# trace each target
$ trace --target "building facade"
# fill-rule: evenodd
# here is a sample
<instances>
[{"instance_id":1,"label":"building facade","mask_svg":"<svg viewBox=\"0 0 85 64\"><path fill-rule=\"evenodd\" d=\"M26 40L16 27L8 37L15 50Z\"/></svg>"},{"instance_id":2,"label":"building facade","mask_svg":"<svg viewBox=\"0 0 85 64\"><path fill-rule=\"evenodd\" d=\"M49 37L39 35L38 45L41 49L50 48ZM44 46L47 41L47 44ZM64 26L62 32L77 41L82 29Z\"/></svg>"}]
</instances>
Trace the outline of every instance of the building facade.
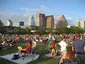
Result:
<instances>
[{"instance_id":1,"label":"building facade","mask_svg":"<svg viewBox=\"0 0 85 64\"><path fill-rule=\"evenodd\" d=\"M41 28L46 27L45 16L45 14L39 13L37 14L36 15L36 26Z\"/></svg>"},{"instance_id":2,"label":"building facade","mask_svg":"<svg viewBox=\"0 0 85 64\"><path fill-rule=\"evenodd\" d=\"M13 23L11 19L8 19L7 22L7 26L13 26Z\"/></svg>"},{"instance_id":3,"label":"building facade","mask_svg":"<svg viewBox=\"0 0 85 64\"><path fill-rule=\"evenodd\" d=\"M4 25L4 24L0 19L0 27L3 27Z\"/></svg>"},{"instance_id":4,"label":"building facade","mask_svg":"<svg viewBox=\"0 0 85 64\"><path fill-rule=\"evenodd\" d=\"M46 16L46 28L54 29L54 19L53 15L49 15L51 16Z\"/></svg>"},{"instance_id":5,"label":"building facade","mask_svg":"<svg viewBox=\"0 0 85 64\"><path fill-rule=\"evenodd\" d=\"M24 22L22 21L19 22L19 27L24 28Z\"/></svg>"},{"instance_id":6,"label":"building facade","mask_svg":"<svg viewBox=\"0 0 85 64\"><path fill-rule=\"evenodd\" d=\"M76 22L76 26L81 28L85 30L85 21L81 19L80 19Z\"/></svg>"},{"instance_id":7,"label":"building facade","mask_svg":"<svg viewBox=\"0 0 85 64\"><path fill-rule=\"evenodd\" d=\"M35 21L33 16L31 16L30 15L28 24L29 28L34 29L35 29Z\"/></svg>"},{"instance_id":8,"label":"building facade","mask_svg":"<svg viewBox=\"0 0 85 64\"><path fill-rule=\"evenodd\" d=\"M57 29L64 28L62 27L67 27L68 25L68 23L64 15L62 15L58 17L57 22Z\"/></svg>"},{"instance_id":9,"label":"building facade","mask_svg":"<svg viewBox=\"0 0 85 64\"><path fill-rule=\"evenodd\" d=\"M19 26L24 26L24 22L22 21L20 21L19 24Z\"/></svg>"}]
</instances>

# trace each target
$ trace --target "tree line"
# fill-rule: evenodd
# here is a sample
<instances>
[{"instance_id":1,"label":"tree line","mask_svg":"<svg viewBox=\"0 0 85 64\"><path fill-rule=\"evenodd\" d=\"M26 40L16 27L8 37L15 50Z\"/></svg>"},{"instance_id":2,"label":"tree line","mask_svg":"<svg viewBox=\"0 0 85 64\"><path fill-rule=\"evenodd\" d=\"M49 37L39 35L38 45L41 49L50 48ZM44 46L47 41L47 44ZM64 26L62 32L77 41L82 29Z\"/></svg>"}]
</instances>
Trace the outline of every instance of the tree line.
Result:
<instances>
[{"instance_id":1,"label":"tree line","mask_svg":"<svg viewBox=\"0 0 85 64\"><path fill-rule=\"evenodd\" d=\"M27 27L25 28L18 27L14 29L4 29L6 28L0 29L0 33L5 34L41 34L39 35L52 33L57 34L71 34L69 33L75 34L84 33L85 31L85 30L82 29L78 27L73 26L69 28L66 27L58 29L53 29L47 28L49 29L37 27L34 31L33 33L32 30L34 30Z\"/></svg>"}]
</instances>

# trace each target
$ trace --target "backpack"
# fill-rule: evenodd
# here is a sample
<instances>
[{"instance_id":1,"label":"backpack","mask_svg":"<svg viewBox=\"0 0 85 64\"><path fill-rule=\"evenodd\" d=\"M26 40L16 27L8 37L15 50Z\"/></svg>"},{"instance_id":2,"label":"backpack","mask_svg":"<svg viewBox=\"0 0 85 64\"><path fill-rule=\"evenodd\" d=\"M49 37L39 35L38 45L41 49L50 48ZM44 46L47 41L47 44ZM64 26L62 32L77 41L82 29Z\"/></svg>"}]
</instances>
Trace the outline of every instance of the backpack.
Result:
<instances>
[{"instance_id":1,"label":"backpack","mask_svg":"<svg viewBox=\"0 0 85 64\"><path fill-rule=\"evenodd\" d=\"M14 54L12 59L15 60L19 59L20 58L19 54Z\"/></svg>"}]
</instances>

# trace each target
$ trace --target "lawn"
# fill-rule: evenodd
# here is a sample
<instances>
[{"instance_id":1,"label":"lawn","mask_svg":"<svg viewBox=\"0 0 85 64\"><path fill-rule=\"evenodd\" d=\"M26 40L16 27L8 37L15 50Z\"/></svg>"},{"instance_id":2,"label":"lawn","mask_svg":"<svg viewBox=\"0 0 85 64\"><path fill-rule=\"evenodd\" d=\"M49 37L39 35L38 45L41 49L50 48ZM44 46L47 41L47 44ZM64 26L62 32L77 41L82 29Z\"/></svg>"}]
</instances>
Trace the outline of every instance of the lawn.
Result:
<instances>
[{"instance_id":1,"label":"lawn","mask_svg":"<svg viewBox=\"0 0 85 64\"><path fill-rule=\"evenodd\" d=\"M47 44L45 44L37 43L37 47L35 52L36 54L40 54L40 57L36 60L29 63L27 64L58 64L58 63L60 59L50 58L49 58L44 55L50 52L49 50L48 52ZM16 47L12 49L8 49L3 51L0 50L0 56L9 54L14 53L18 51L17 46ZM0 58L0 64L16 64L12 62L5 59ZM20 46L20 45L24 47L28 44L25 43L17 45Z\"/></svg>"}]
</instances>

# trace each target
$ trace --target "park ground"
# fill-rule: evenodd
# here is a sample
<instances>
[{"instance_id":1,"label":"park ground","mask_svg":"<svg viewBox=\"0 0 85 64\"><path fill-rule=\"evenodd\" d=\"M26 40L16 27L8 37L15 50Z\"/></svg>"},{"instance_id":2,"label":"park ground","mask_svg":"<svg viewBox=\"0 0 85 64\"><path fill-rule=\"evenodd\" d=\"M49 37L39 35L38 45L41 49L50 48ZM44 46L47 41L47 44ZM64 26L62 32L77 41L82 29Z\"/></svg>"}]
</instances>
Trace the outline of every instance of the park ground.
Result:
<instances>
[{"instance_id":1,"label":"park ground","mask_svg":"<svg viewBox=\"0 0 85 64\"><path fill-rule=\"evenodd\" d=\"M40 57L36 60L33 61L27 64L58 64L58 63L60 59L59 57L58 59L46 57L45 54L51 53L50 52L48 49L47 44L42 44L38 42L37 45L35 52L36 54L40 54ZM4 51L0 50L0 56L9 54L18 52L18 48L16 47L21 46L23 46L23 48L28 44L26 43L19 43L18 45L11 49L3 50ZM15 63L2 58L0 58L0 64L17 64Z\"/></svg>"}]
</instances>

